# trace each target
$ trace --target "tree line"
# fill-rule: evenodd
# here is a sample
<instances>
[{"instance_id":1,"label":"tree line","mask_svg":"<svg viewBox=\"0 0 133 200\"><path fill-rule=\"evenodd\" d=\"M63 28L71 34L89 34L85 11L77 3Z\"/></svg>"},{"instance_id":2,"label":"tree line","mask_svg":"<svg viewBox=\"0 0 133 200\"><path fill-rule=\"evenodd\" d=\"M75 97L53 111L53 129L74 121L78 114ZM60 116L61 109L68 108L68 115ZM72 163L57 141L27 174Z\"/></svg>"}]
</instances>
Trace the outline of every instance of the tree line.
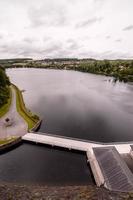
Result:
<instances>
[{"instance_id":1,"label":"tree line","mask_svg":"<svg viewBox=\"0 0 133 200\"><path fill-rule=\"evenodd\" d=\"M69 59L62 58L64 59L54 59L34 60L29 60L28 62L21 60L18 61L13 63L9 62L9 61L3 65L5 68L18 67L39 68L43 68L62 69L73 70L91 73L104 75L109 76L111 76L115 78L115 80L118 80L126 82L129 81L133 82L133 60L104 60L86 59L79 59L75 58Z\"/></svg>"},{"instance_id":2,"label":"tree line","mask_svg":"<svg viewBox=\"0 0 133 200\"><path fill-rule=\"evenodd\" d=\"M5 104L8 102L8 98L10 97L10 92L9 88L10 82L8 77L7 76L4 68L0 67L0 108Z\"/></svg>"}]
</instances>

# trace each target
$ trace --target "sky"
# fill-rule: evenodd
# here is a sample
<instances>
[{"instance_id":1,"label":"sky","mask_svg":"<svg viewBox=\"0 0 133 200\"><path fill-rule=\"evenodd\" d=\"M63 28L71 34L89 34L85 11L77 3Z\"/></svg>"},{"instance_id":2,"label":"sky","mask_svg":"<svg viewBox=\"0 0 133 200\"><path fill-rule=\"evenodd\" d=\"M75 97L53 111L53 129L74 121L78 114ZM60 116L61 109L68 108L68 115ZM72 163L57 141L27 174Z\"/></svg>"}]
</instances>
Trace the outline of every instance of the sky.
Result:
<instances>
[{"instance_id":1,"label":"sky","mask_svg":"<svg viewBox=\"0 0 133 200\"><path fill-rule=\"evenodd\" d=\"M104 59L133 58L133 0L0 0L0 58L14 58L31 57L35 59L52 58L62 58L66 57L71 58L89 58Z\"/></svg>"}]
</instances>

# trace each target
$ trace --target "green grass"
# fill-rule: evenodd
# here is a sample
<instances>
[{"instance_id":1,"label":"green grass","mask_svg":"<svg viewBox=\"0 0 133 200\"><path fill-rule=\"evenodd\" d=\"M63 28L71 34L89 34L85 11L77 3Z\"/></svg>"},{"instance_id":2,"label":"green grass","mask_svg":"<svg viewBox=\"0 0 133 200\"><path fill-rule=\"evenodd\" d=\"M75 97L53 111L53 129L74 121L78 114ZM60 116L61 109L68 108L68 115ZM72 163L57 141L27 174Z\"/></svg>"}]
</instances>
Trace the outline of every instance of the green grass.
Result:
<instances>
[{"instance_id":1,"label":"green grass","mask_svg":"<svg viewBox=\"0 0 133 200\"><path fill-rule=\"evenodd\" d=\"M0 109L0 118L4 116L9 110L11 103L12 97L11 93L11 89L9 87L10 92L10 96L8 100L7 104L3 105Z\"/></svg>"},{"instance_id":2,"label":"green grass","mask_svg":"<svg viewBox=\"0 0 133 200\"><path fill-rule=\"evenodd\" d=\"M33 128L36 124L38 122L39 118L38 119L34 119L35 114L34 116L30 111L27 110L23 99L22 93L14 84L13 86L16 91L16 104L18 113L20 114L27 123L28 124L28 128L29 130Z\"/></svg>"},{"instance_id":3,"label":"green grass","mask_svg":"<svg viewBox=\"0 0 133 200\"><path fill-rule=\"evenodd\" d=\"M9 139L4 139L0 140L0 146L13 142L15 139L16 141L16 137L13 137Z\"/></svg>"}]
</instances>

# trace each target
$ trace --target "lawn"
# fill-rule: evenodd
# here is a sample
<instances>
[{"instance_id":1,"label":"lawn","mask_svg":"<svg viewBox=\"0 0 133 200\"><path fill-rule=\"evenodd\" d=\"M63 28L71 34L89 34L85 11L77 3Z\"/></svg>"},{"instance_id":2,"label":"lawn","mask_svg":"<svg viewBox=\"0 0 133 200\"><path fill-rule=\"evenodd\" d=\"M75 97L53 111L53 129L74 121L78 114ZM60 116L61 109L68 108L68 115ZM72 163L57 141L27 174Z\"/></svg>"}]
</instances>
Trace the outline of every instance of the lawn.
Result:
<instances>
[{"instance_id":1,"label":"lawn","mask_svg":"<svg viewBox=\"0 0 133 200\"><path fill-rule=\"evenodd\" d=\"M0 146L13 142L13 141L17 139L13 137L13 138L8 139L4 139L0 140Z\"/></svg>"}]
</instances>

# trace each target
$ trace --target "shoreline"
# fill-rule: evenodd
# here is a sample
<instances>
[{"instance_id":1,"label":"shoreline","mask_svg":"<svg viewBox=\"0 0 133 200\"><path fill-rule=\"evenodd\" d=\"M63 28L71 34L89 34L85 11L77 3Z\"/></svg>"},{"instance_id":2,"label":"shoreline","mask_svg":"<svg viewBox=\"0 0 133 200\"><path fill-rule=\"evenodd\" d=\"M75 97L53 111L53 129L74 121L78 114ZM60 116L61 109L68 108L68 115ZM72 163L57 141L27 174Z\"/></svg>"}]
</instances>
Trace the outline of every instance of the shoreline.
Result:
<instances>
[{"instance_id":1,"label":"shoreline","mask_svg":"<svg viewBox=\"0 0 133 200\"><path fill-rule=\"evenodd\" d=\"M28 125L28 130L26 131L32 131L32 129L37 130L40 125L42 120L35 114L31 113L33 112L28 111L28 109L26 108L22 93L16 85L12 84L13 88L15 89L16 95L16 105L17 111L24 120Z\"/></svg>"},{"instance_id":2,"label":"shoreline","mask_svg":"<svg viewBox=\"0 0 133 200\"><path fill-rule=\"evenodd\" d=\"M17 137L19 138L11 138L11 140L8 140L8 142L1 145L0 146L0 154L4 153L8 151L12 150L12 148L14 148L18 146L22 141L21 137Z\"/></svg>"},{"instance_id":3,"label":"shoreline","mask_svg":"<svg viewBox=\"0 0 133 200\"><path fill-rule=\"evenodd\" d=\"M1 122L1 135L2 133L2 123L4 123L5 118L9 116L8 115L10 116L10 114L12 107L11 107L13 103L13 98L11 90L14 89L14 91L16 94L15 99L16 97L16 111L23 119L28 126L27 128L27 132L30 131L34 131L38 130L41 124L42 120L36 115L34 115L38 118L36 120L32 118L35 116L31 113L29 113L25 106L24 100L20 90L19 91L18 87L12 84L11 83L10 90L10 91L12 98L10 101L10 107L9 107L7 112L1 117L0 116ZM0 153L7 151L9 150L7 149L11 149L13 148L20 143L22 139L21 138L21 134L20 136L9 134L8 137L1 137L0 140L1 144L0 145ZM13 131L13 126L12 128L12 133ZM23 117L26 116L27 118ZM28 120L25 119L29 118L28 119ZM29 122L30 124L30 125L28 124ZM19 95L19 99L18 97Z\"/></svg>"},{"instance_id":4,"label":"shoreline","mask_svg":"<svg viewBox=\"0 0 133 200\"><path fill-rule=\"evenodd\" d=\"M71 66L71 63L70 65L50 64L45 65L41 64L34 66L34 63L33 66L29 66L25 64L24 66L18 65L18 66L16 65L8 67L5 67L5 69L23 68L27 68L40 69L48 69L65 70L69 70L81 72L94 74L96 75L100 75L107 76L113 78L114 78L114 82L118 81L118 80L122 82L133 82L133 74L123 73L124 70L129 70L125 68L122 69L117 66L113 68L118 68L117 70L107 73L108 70L103 71L99 71L99 68L96 69L90 68L89 63L84 63L86 64L81 63L81 64Z\"/></svg>"}]
</instances>

